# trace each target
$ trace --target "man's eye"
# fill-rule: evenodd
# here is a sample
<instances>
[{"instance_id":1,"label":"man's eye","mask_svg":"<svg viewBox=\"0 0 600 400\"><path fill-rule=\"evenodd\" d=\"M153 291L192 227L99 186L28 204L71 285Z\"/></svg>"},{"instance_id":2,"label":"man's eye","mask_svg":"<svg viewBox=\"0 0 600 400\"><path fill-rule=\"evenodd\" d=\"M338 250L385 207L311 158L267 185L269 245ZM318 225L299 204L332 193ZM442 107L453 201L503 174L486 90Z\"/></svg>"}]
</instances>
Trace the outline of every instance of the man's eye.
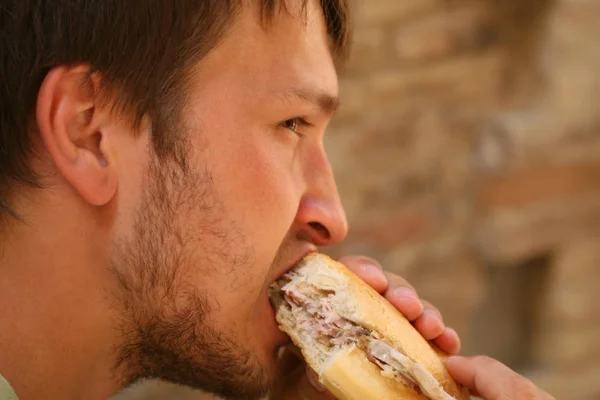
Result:
<instances>
[{"instance_id":1,"label":"man's eye","mask_svg":"<svg viewBox=\"0 0 600 400\"><path fill-rule=\"evenodd\" d=\"M296 117L298 118L294 118L286 120L287 121L282 122L281 126L292 131L297 134L301 134L298 131L299 127L308 125L308 123L302 118Z\"/></svg>"},{"instance_id":2,"label":"man's eye","mask_svg":"<svg viewBox=\"0 0 600 400\"><path fill-rule=\"evenodd\" d=\"M298 127L299 123L299 119L298 118L295 118L284 121L282 124L282 126L293 131L293 132L297 132Z\"/></svg>"}]
</instances>

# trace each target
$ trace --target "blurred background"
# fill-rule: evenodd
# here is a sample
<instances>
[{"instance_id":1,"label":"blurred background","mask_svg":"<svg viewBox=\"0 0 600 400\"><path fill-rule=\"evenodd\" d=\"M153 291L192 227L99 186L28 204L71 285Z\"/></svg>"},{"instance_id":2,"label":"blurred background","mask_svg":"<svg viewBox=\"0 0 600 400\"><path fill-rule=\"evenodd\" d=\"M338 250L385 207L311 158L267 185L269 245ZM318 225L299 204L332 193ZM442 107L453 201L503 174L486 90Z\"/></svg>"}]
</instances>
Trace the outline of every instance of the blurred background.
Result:
<instances>
[{"instance_id":1,"label":"blurred background","mask_svg":"<svg viewBox=\"0 0 600 400\"><path fill-rule=\"evenodd\" d=\"M351 61L340 77L342 106L325 141L349 218L350 234L345 244L325 251L333 256L361 254L379 259L386 269L397 272L414 284L421 296L439 307L448 325L454 327L463 339L463 354L488 353L527 376L558 399L575 400L600 399L600 23L600 0L353 0L355 35ZM148 384L118 399L193 399L192 393Z\"/></svg>"}]
</instances>

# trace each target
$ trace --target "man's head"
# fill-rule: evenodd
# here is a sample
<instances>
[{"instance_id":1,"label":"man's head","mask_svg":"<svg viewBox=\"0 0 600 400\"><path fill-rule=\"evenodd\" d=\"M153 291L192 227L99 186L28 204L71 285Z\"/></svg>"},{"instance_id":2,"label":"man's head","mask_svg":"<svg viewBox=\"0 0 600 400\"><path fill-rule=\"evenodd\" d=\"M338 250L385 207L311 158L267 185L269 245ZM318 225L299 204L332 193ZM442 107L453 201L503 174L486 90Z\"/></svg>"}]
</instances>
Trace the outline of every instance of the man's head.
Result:
<instances>
[{"instance_id":1,"label":"man's head","mask_svg":"<svg viewBox=\"0 0 600 400\"><path fill-rule=\"evenodd\" d=\"M337 104L336 56L345 54L348 39L347 10L345 0L235 1L72 1L0 0L0 190L4 220L0 226L6 241L28 227L45 236L65 259L79 260L79 265L61 268L49 275L48 296L57 297L77 293L96 300L94 321L104 320L114 336L115 373L124 385L142 378L160 378L229 395L254 396L265 390L276 371L276 349L288 340L277 330L267 296L268 285L308 251L344 239L347 226L321 138Z\"/></svg>"}]
</instances>

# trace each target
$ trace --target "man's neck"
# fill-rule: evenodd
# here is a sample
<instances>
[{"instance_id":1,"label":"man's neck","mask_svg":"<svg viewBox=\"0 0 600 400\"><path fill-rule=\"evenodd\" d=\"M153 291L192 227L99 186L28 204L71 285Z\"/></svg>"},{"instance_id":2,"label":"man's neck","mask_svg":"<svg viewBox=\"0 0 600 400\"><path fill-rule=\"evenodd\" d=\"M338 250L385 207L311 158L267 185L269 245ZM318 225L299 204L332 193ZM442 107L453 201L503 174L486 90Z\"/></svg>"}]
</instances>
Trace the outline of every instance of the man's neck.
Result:
<instances>
[{"instance_id":1,"label":"man's neck","mask_svg":"<svg viewBox=\"0 0 600 400\"><path fill-rule=\"evenodd\" d=\"M92 282L101 282L107 279L100 274L106 274L105 269L93 267L91 260L96 256L88 244L91 238L73 223L72 237L64 237L65 230L55 231L56 226L64 227L70 221L52 221L52 217L45 217L28 224L18 224L10 228L10 234L0 239L0 372L11 385L21 400L54 399L106 399L117 389L112 370L114 363L114 317L108 296Z\"/></svg>"}]
</instances>

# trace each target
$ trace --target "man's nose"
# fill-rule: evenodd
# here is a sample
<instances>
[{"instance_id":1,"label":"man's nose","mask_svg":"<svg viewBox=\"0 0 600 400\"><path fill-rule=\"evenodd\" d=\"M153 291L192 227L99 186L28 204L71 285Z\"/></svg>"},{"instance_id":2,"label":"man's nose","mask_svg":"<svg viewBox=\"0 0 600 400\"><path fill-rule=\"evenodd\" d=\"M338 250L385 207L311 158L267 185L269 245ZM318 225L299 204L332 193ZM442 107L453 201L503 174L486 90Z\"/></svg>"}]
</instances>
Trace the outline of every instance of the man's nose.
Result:
<instances>
[{"instance_id":1,"label":"man's nose","mask_svg":"<svg viewBox=\"0 0 600 400\"><path fill-rule=\"evenodd\" d=\"M309 184L306 192L301 200L295 222L299 225L301 236L319 246L332 245L343 241L348 234L348 225L345 212L341 201L329 162L324 162L318 169L313 167L306 174Z\"/></svg>"}]
</instances>

